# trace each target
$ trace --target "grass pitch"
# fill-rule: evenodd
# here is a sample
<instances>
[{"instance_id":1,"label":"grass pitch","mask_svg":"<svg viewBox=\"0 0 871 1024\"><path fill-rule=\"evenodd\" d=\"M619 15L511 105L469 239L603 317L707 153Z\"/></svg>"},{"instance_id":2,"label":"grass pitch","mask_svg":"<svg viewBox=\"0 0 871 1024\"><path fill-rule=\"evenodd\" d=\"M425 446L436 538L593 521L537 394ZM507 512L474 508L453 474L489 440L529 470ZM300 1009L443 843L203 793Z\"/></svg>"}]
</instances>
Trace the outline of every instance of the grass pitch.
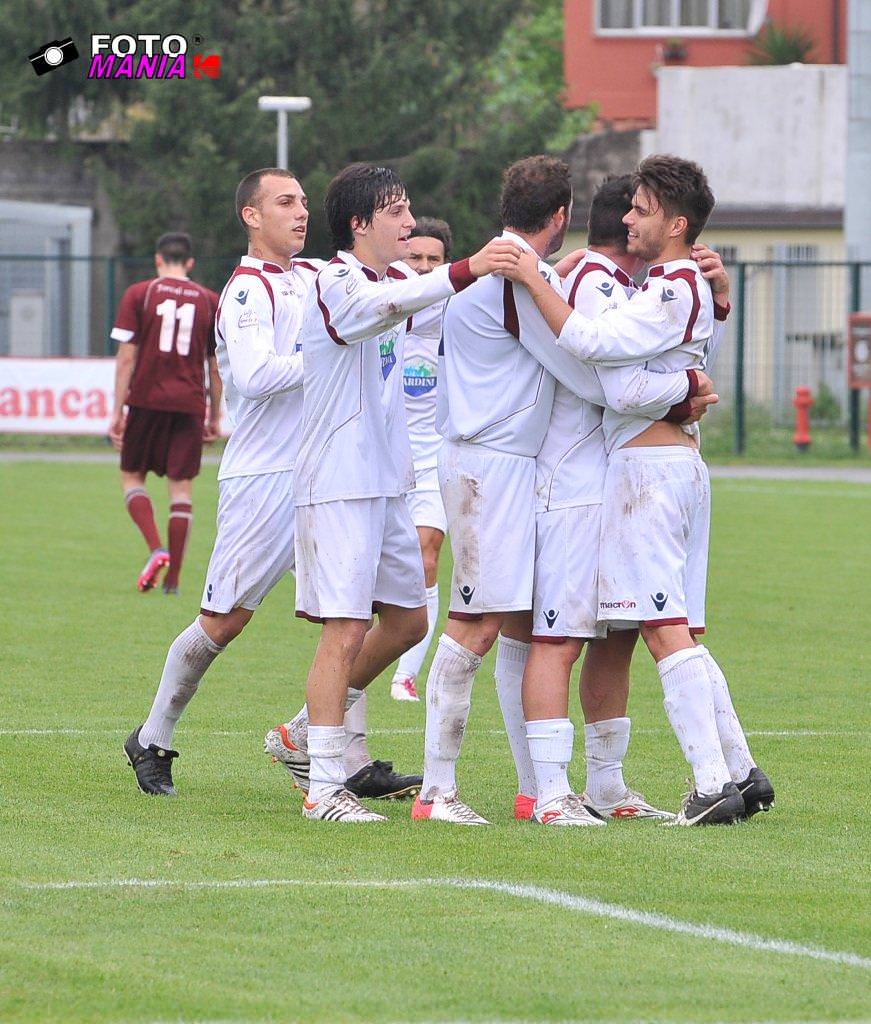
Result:
<instances>
[{"instance_id":1,"label":"grass pitch","mask_svg":"<svg viewBox=\"0 0 871 1024\"><path fill-rule=\"evenodd\" d=\"M487 830L410 823L408 804L387 805L388 825L356 828L303 822L287 774L261 754L262 733L297 709L318 629L293 618L290 580L272 593L245 634L213 666L178 730L177 801L140 796L121 752L122 739L146 715L169 642L194 616L214 530L215 470L209 466L195 490L195 523L178 600L134 591L145 548L123 510L115 469L101 464L0 464L3 698L0 717L0 1022L442 1022L475 1021L713 1022L858 1020L871 1017L868 855L869 520L871 487L819 483L715 482L708 641L727 673L756 756L778 787L774 811L731 829L671 830L640 823L616 823L603 830L548 830L511 820L514 778L487 662L479 677L459 774L465 799L496 823ZM640 652L634 665L633 736L626 773L654 802L677 808L687 770L665 720L656 672ZM392 703L385 678L370 689L371 751L409 772L421 763L423 706ZM162 519L167 505L161 482L152 482ZM46 886L109 882L91 888Z\"/></svg>"}]
</instances>

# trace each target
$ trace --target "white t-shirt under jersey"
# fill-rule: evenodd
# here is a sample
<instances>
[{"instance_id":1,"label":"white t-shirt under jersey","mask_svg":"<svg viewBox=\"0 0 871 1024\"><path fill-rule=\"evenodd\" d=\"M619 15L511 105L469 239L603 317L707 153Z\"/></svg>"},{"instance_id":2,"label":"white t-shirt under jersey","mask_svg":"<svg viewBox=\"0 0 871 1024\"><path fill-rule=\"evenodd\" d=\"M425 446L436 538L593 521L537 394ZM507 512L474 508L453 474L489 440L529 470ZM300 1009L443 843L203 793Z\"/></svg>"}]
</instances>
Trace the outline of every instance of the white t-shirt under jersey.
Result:
<instances>
[{"instance_id":1,"label":"white t-shirt under jersey","mask_svg":"<svg viewBox=\"0 0 871 1024\"><path fill-rule=\"evenodd\" d=\"M414 473L403 399L402 376L407 319L416 312L453 294L473 281L467 260L441 267L426 275L418 275L401 262L389 267L383 279L349 252L341 252L318 274L308 298L301 341L305 352L303 412L300 447L295 470L295 504L308 505L329 501L377 497L397 497L414 487Z\"/></svg>"},{"instance_id":2,"label":"white t-shirt under jersey","mask_svg":"<svg viewBox=\"0 0 871 1024\"><path fill-rule=\"evenodd\" d=\"M295 259L287 272L277 265L245 255L223 289L216 318L216 356L232 431L221 461L218 479L286 471L294 469L302 410L303 363L299 338L307 293L324 261Z\"/></svg>"}]
</instances>

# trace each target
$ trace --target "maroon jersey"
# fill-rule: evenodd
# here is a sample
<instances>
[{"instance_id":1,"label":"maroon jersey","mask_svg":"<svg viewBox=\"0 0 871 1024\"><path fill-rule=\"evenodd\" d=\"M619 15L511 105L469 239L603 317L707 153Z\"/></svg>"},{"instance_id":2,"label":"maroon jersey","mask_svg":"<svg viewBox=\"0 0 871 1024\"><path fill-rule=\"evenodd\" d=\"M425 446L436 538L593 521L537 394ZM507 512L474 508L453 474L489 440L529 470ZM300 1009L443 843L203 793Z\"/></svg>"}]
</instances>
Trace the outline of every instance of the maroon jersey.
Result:
<instances>
[{"instance_id":1,"label":"maroon jersey","mask_svg":"<svg viewBox=\"0 0 871 1024\"><path fill-rule=\"evenodd\" d=\"M129 406L166 411L205 414L204 360L215 353L214 324L219 298L215 293L192 281L173 277L159 277L133 284L123 295L111 336L115 341L137 345L137 356L127 399Z\"/></svg>"}]
</instances>

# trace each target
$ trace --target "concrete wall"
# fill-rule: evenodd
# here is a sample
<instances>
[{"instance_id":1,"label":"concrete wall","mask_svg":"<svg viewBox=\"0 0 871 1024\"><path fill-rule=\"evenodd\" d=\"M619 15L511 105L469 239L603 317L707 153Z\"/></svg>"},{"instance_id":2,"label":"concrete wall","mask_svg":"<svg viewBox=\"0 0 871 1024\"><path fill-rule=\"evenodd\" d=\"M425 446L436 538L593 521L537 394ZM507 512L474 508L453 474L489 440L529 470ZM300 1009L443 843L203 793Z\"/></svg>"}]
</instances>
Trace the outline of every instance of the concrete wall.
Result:
<instances>
[{"instance_id":1,"label":"concrete wall","mask_svg":"<svg viewBox=\"0 0 871 1024\"><path fill-rule=\"evenodd\" d=\"M670 153L695 160L705 168L719 205L827 208L844 206L847 126L847 72L843 65L795 65L779 67L663 68L658 72L659 86L657 129L642 134L642 152Z\"/></svg>"}]
</instances>

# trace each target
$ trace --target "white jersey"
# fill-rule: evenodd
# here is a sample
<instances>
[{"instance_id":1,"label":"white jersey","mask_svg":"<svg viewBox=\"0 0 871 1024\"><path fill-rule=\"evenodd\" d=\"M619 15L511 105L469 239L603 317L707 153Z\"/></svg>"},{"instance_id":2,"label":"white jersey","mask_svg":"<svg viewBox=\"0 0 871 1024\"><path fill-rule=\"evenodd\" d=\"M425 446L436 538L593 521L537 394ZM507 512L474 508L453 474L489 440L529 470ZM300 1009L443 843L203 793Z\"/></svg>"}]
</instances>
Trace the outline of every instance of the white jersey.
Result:
<instances>
[{"instance_id":1,"label":"white jersey","mask_svg":"<svg viewBox=\"0 0 871 1024\"><path fill-rule=\"evenodd\" d=\"M438 358L445 304L439 302L413 315L405 340L403 386L408 429L416 476L427 470L433 470L437 465L438 450L443 440L436 429L436 407Z\"/></svg>"},{"instance_id":2,"label":"white jersey","mask_svg":"<svg viewBox=\"0 0 871 1024\"><path fill-rule=\"evenodd\" d=\"M223 455L218 475L218 480L292 470L296 457L302 411L303 365L300 338L306 296L317 272L325 263L319 260L293 260L288 271L275 264L244 255L222 292L216 318L216 356L232 431Z\"/></svg>"},{"instance_id":3,"label":"white jersey","mask_svg":"<svg viewBox=\"0 0 871 1024\"><path fill-rule=\"evenodd\" d=\"M651 375L640 366L631 366L614 388L612 379L601 381L595 369L560 349L526 289L502 278L488 275L448 302L444 318L442 352L440 357L436 424L440 434L448 440L480 444L510 454L535 458L539 452L550 422L556 380L590 404L651 408L656 400L655 414L664 415L671 405L687 396L687 375ZM562 294L562 284L554 269L541 260L538 269L554 288ZM529 249L529 244L508 230L501 236ZM589 409L589 429L596 429L598 413Z\"/></svg>"},{"instance_id":4,"label":"white jersey","mask_svg":"<svg viewBox=\"0 0 871 1024\"><path fill-rule=\"evenodd\" d=\"M441 267L427 275L418 275L402 263L389 267L383 280L349 252L341 252L319 272L308 298L302 331L302 343L305 354L303 415L300 447L296 465L295 504L299 506L339 500L400 496L415 486L401 382L407 321L411 315L473 282L467 260Z\"/></svg>"},{"instance_id":5,"label":"white jersey","mask_svg":"<svg viewBox=\"0 0 871 1024\"><path fill-rule=\"evenodd\" d=\"M536 502L538 511L550 511L601 502L604 477L607 466L602 429L602 410L582 400L561 384L557 382L550 423L536 463ZM562 283L568 304L586 316L594 317L629 300L636 287L631 278L609 258L589 249L587 254ZM626 370L601 367L599 371L600 379L608 374L623 374Z\"/></svg>"},{"instance_id":6,"label":"white jersey","mask_svg":"<svg viewBox=\"0 0 871 1024\"><path fill-rule=\"evenodd\" d=\"M582 360L614 365L642 364L658 372L665 372L701 368L705 363L714 333L714 305L711 289L693 260L676 260L651 267L647 279L634 299L591 320L575 310L568 318L557 340L558 345ZM608 409L604 417L605 444L609 452L622 446L645 430L654 420L637 409L616 411Z\"/></svg>"}]
</instances>

